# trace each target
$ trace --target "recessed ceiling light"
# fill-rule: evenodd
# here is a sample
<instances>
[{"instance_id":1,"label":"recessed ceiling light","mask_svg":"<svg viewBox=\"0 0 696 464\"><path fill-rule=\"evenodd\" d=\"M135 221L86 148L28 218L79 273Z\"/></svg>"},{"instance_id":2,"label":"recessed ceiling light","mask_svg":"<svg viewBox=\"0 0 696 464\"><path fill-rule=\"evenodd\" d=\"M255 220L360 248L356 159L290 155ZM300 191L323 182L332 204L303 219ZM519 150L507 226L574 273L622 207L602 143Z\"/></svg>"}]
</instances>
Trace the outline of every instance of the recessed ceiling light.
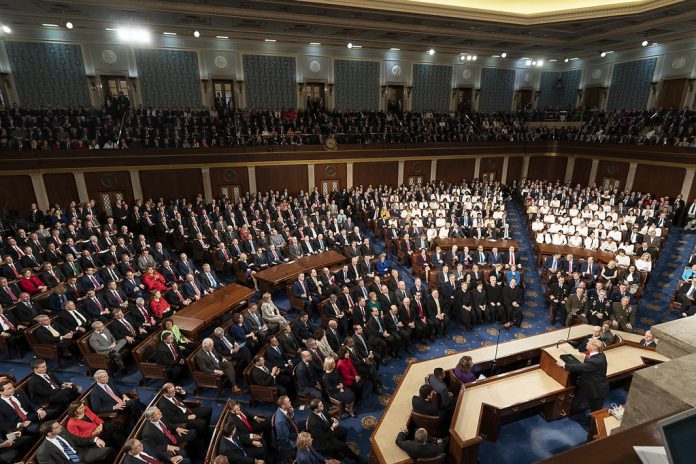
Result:
<instances>
[{"instance_id":1,"label":"recessed ceiling light","mask_svg":"<svg viewBox=\"0 0 696 464\"><path fill-rule=\"evenodd\" d=\"M43 23L42 25L43 27L52 28L59 28L59 25L57 24Z\"/></svg>"},{"instance_id":2,"label":"recessed ceiling light","mask_svg":"<svg viewBox=\"0 0 696 464\"><path fill-rule=\"evenodd\" d=\"M555 59L550 59L547 61L552 62L557 62L557 60Z\"/></svg>"},{"instance_id":3,"label":"recessed ceiling light","mask_svg":"<svg viewBox=\"0 0 696 464\"><path fill-rule=\"evenodd\" d=\"M472 59L473 58L469 55L467 55L466 58L467 61L471 61Z\"/></svg>"},{"instance_id":4,"label":"recessed ceiling light","mask_svg":"<svg viewBox=\"0 0 696 464\"><path fill-rule=\"evenodd\" d=\"M122 27L117 29L117 33L120 40L124 42L131 43L137 43L141 44L150 43L152 39L150 31L146 29L139 27Z\"/></svg>"},{"instance_id":5,"label":"recessed ceiling light","mask_svg":"<svg viewBox=\"0 0 696 464\"><path fill-rule=\"evenodd\" d=\"M65 27L68 29L73 29L74 26L72 22L71 21L67 21L66 23L65 21Z\"/></svg>"},{"instance_id":6,"label":"recessed ceiling light","mask_svg":"<svg viewBox=\"0 0 696 464\"><path fill-rule=\"evenodd\" d=\"M354 45L353 48L356 49L360 49L364 47L361 45Z\"/></svg>"},{"instance_id":7,"label":"recessed ceiling light","mask_svg":"<svg viewBox=\"0 0 696 464\"><path fill-rule=\"evenodd\" d=\"M309 45L312 46L318 46L322 44L318 42L317 42L310 42Z\"/></svg>"},{"instance_id":8,"label":"recessed ceiling light","mask_svg":"<svg viewBox=\"0 0 696 464\"><path fill-rule=\"evenodd\" d=\"M217 34L216 38L221 39L229 39L229 37L228 36L218 35Z\"/></svg>"},{"instance_id":9,"label":"recessed ceiling light","mask_svg":"<svg viewBox=\"0 0 696 464\"><path fill-rule=\"evenodd\" d=\"M477 55L473 55L472 60L475 61L477 60Z\"/></svg>"},{"instance_id":10,"label":"recessed ceiling light","mask_svg":"<svg viewBox=\"0 0 696 464\"><path fill-rule=\"evenodd\" d=\"M502 58L506 58L507 57L507 53L505 52L504 52L500 55Z\"/></svg>"},{"instance_id":11,"label":"recessed ceiling light","mask_svg":"<svg viewBox=\"0 0 696 464\"><path fill-rule=\"evenodd\" d=\"M352 49L353 47L353 46L352 42L350 42L346 44L347 48Z\"/></svg>"},{"instance_id":12,"label":"recessed ceiling light","mask_svg":"<svg viewBox=\"0 0 696 464\"><path fill-rule=\"evenodd\" d=\"M435 50L431 48L432 49L429 49L427 53L432 56L433 55L437 52Z\"/></svg>"},{"instance_id":13,"label":"recessed ceiling light","mask_svg":"<svg viewBox=\"0 0 696 464\"><path fill-rule=\"evenodd\" d=\"M163 35L170 36L177 36L177 33L173 32L163 32Z\"/></svg>"},{"instance_id":14,"label":"recessed ceiling light","mask_svg":"<svg viewBox=\"0 0 696 464\"><path fill-rule=\"evenodd\" d=\"M600 55L600 57L606 57L607 53L606 52L602 52Z\"/></svg>"},{"instance_id":15,"label":"recessed ceiling light","mask_svg":"<svg viewBox=\"0 0 696 464\"><path fill-rule=\"evenodd\" d=\"M460 55L459 58L460 61L464 61L466 58L466 56L464 55Z\"/></svg>"},{"instance_id":16,"label":"recessed ceiling light","mask_svg":"<svg viewBox=\"0 0 696 464\"><path fill-rule=\"evenodd\" d=\"M645 40L643 41L642 41L641 45L644 47L648 45L650 43L646 40Z\"/></svg>"},{"instance_id":17,"label":"recessed ceiling light","mask_svg":"<svg viewBox=\"0 0 696 464\"><path fill-rule=\"evenodd\" d=\"M199 38L200 36L200 32L197 30L196 29L193 33L193 35L195 38Z\"/></svg>"},{"instance_id":18,"label":"recessed ceiling light","mask_svg":"<svg viewBox=\"0 0 696 464\"><path fill-rule=\"evenodd\" d=\"M13 31L12 30L9 26L3 24L1 28L4 33L9 34Z\"/></svg>"},{"instance_id":19,"label":"recessed ceiling light","mask_svg":"<svg viewBox=\"0 0 696 464\"><path fill-rule=\"evenodd\" d=\"M113 28L105 28L106 31L116 31L119 29Z\"/></svg>"},{"instance_id":20,"label":"recessed ceiling light","mask_svg":"<svg viewBox=\"0 0 696 464\"><path fill-rule=\"evenodd\" d=\"M563 60L565 61L563 62L568 63L569 61L569 59L567 58Z\"/></svg>"},{"instance_id":21,"label":"recessed ceiling light","mask_svg":"<svg viewBox=\"0 0 696 464\"><path fill-rule=\"evenodd\" d=\"M400 51L400 48L393 47L388 50L392 51Z\"/></svg>"},{"instance_id":22,"label":"recessed ceiling light","mask_svg":"<svg viewBox=\"0 0 696 464\"><path fill-rule=\"evenodd\" d=\"M527 57L524 57L520 58L520 60L527 60L531 59Z\"/></svg>"},{"instance_id":23,"label":"recessed ceiling light","mask_svg":"<svg viewBox=\"0 0 696 464\"><path fill-rule=\"evenodd\" d=\"M265 42L269 42L273 43L276 42L276 39L264 39Z\"/></svg>"},{"instance_id":24,"label":"recessed ceiling light","mask_svg":"<svg viewBox=\"0 0 696 464\"><path fill-rule=\"evenodd\" d=\"M542 65L543 67L544 61L545 60L540 60L537 62L537 66L541 67Z\"/></svg>"},{"instance_id":25,"label":"recessed ceiling light","mask_svg":"<svg viewBox=\"0 0 696 464\"><path fill-rule=\"evenodd\" d=\"M532 61L530 60L526 60L526 63L525 61L526 66L530 66L532 63Z\"/></svg>"}]
</instances>

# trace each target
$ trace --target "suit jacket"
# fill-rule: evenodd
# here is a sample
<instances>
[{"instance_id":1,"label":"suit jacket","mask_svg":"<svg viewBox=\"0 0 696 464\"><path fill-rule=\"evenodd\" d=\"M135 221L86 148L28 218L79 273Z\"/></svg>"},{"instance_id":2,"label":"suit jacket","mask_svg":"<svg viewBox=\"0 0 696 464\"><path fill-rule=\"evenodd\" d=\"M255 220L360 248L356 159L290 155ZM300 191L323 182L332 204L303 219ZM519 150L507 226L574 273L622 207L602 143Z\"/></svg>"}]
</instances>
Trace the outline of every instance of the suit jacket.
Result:
<instances>
[{"instance_id":1,"label":"suit jacket","mask_svg":"<svg viewBox=\"0 0 696 464\"><path fill-rule=\"evenodd\" d=\"M188 421L188 412L182 410L170 400L163 396L160 400L157 405L161 411L164 417L169 423L176 424L186 424ZM183 403L183 400L177 396L177 399Z\"/></svg>"},{"instance_id":2,"label":"suit jacket","mask_svg":"<svg viewBox=\"0 0 696 464\"><path fill-rule=\"evenodd\" d=\"M412 459L433 457L437 456L445 451L445 443L439 444L428 440L425 444L420 444L413 440L409 440L405 432L400 432L396 439L397 446L406 452Z\"/></svg>"},{"instance_id":3,"label":"suit jacket","mask_svg":"<svg viewBox=\"0 0 696 464\"><path fill-rule=\"evenodd\" d=\"M220 362L224 359L222 355L217 352L213 346L212 352L218 360L218 364L214 361L208 352L202 349L199 350L195 357L195 362L197 369L203 372L209 373L213 373L214 370L221 370Z\"/></svg>"},{"instance_id":4,"label":"suit jacket","mask_svg":"<svg viewBox=\"0 0 696 464\"><path fill-rule=\"evenodd\" d=\"M97 353L102 354L107 354L113 349L109 346L116 341L114 337L106 327L101 335L96 332L92 332L89 338L89 344Z\"/></svg>"},{"instance_id":5,"label":"suit jacket","mask_svg":"<svg viewBox=\"0 0 696 464\"><path fill-rule=\"evenodd\" d=\"M72 462L64 456L64 452L48 440L44 440L38 449L36 457L38 462L42 464L69 464ZM80 447L94 447L94 438L84 438L73 435L64 428L60 433L60 437L66 441L73 448L80 458L80 462L84 462L82 456L80 456Z\"/></svg>"},{"instance_id":6,"label":"suit jacket","mask_svg":"<svg viewBox=\"0 0 696 464\"><path fill-rule=\"evenodd\" d=\"M609 384L606 377L607 369L607 361L604 353L597 353L585 359L584 363L565 364L565 370L569 372L580 372L580 377L577 388L577 393L582 395L586 398L607 398L609 391Z\"/></svg>"},{"instance_id":7,"label":"suit jacket","mask_svg":"<svg viewBox=\"0 0 696 464\"><path fill-rule=\"evenodd\" d=\"M116 340L122 340L126 338L126 336L136 337L136 339L139 335L138 329L140 324L135 321L129 313L123 319L119 320L115 320L109 325L109 329L111 333ZM135 333L136 334L131 333L124 323L121 322L121 320L127 321L130 325Z\"/></svg>"},{"instance_id":8,"label":"suit jacket","mask_svg":"<svg viewBox=\"0 0 696 464\"><path fill-rule=\"evenodd\" d=\"M3 400L0 400L0 422L6 430L15 430L17 423L22 422L12 407ZM26 413L28 420L33 422L38 421L38 416L36 411L39 407L32 402L21 390L16 390L13 396L19 402L21 407Z\"/></svg>"},{"instance_id":9,"label":"suit jacket","mask_svg":"<svg viewBox=\"0 0 696 464\"><path fill-rule=\"evenodd\" d=\"M194 286L198 288L202 297L205 290L199 281L194 277L194 283L186 281L183 286L183 293L189 298L195 298L196 294Z\"/></svg>"},{"instance_id":10,"label":"suit jacket","mask_svg":"<svg viewBox=\"0 0 696 464\"><path fill-rule=\"evenodd\" d=\"M295 370L295 375L297 383L298 389L309 388L314 388L316 383L318 379L311 365L308 366L305 362L300 362L297 366Z\"/></svg>"},{"instance_id":11,"label":"suit jacket","mask_svg":"<svg viewBox=\"0 0 696 464\"><path fill-rule=\"evenodd\" d=\"M230 463L253 464L256 462L255 458L248 456L243 441L239 435L234 436L234 442L226 437L221 437L218 452L218 454L226 456Z\"/></svg>"},{"instance_id":12,"label":"suit jacket","mask_svg":"<svg viewBox=\"0 0 696 464\"><path fill-rule=\"evenodd\" d=\"M160 453L167 453L166 449L167 445L173 445L164 432L150 421L146 420L143 425L141 436L142 441ZM185 441L185 435L183 438L176 433L176 426L162 417L160 420L175 438L178 443L174 446L178 446Z\"/></svg>"}]
</instances>

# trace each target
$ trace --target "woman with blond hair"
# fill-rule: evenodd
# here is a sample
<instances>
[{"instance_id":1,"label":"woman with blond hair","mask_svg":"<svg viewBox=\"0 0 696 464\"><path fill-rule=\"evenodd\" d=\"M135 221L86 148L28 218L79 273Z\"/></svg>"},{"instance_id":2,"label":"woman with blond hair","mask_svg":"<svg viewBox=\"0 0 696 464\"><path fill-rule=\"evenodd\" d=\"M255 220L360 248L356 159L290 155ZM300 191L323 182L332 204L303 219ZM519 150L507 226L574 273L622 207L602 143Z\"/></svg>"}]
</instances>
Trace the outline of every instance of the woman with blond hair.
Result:
<instances>
[{"instance_id":1,"label":"woman with blond hair","mask_svg":"<svg viewBox=\"0 0 696 464\"><path fill-rule=\"evenodd\" d=\"M320 454L312 447L313 439L310 433L306 432L302 432L298 434L297 443L297 451L295 460L297 464L340 464L340 461L333 459L327 459Z\"/></svg>"},{"instance_id":2,"label":"woman with blond hair","mask_svg":"<svg viewBox=\"0 0 696 464\"><path fill-rule=\"evenodd\" d=\"M288 324L288 322L281 313L277 306L273 303L272 298L270 293L265 293L262 295L261 306L261 317L268 326L270 331L274 333L278 332L280 326Z\"/></svg>"},{"instance_id":3,"label":"woman with blond hair","mask_svg":"<svg viewBox=\"0 0 696 464\"><path fill-rule=\"evenodd\" d=\"M336 359L330 356L325 358L323 366L324 370L323 381L326 387L328 396L333 399L343 402L347 411L351 417L355 417L354 408L355 395L351 389L344 386L343 382L343 378L340 373L336 370Z\"/></svg>"}]
</instances>

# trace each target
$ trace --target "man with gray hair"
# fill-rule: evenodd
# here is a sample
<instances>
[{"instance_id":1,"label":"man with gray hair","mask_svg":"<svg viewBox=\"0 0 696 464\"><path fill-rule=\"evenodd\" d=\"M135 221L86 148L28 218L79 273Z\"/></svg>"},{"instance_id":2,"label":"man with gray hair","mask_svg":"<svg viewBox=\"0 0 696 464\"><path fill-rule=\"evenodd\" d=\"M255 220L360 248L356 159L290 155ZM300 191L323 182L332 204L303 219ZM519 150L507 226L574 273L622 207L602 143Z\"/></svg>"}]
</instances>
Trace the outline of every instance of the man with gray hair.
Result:
<instances>
[{"instance_id":1,"label":"man with gray hair","mask_svg":"<svg viewBox=\"0 0 696 464\"><path fill-rule=\"evenodd\" d=\"M202 342L202 346L195 358L195 362L197 369L203 372L214 375L218 378L224 376L228 379L232 386L232 393L237 394L244 392L237 384L236 377L235 366L214 349L214 340L210 338L205 338Z\"/></svg>"},{"instance_id":2,"label":"man with gray hair","mask_svg":"<svg viewBox=\"0 0 696 464\"><path fill-rule=\"evenodd\" d=\"M432 458L445 452L446 448L446 442L442 439L429 438L427 431L423 428L416 429L413 440L408 440L408 426L403 426L396 439L397 446L406 452L411 459L426 458Z\"/></svg>"},{"instance_id":3,"label":"man with gray hair","mask_svg":"<svg viewBox=\"0 0 696 464\"><path fill-rule=\"evenodd\" d=\"M91 324L93 331L88 340L90 347L99 354L107 355L110 361L116 365L117 369L117 373L123 372L126 368L122 359L122 355L121 351L127 344L126 340L116 340L109 330L105 326L101 321L97 320Z\"/></svg>"},{"instance_id":4,"label":"man with gray hair","mask_svg":"<svg viewBox=\"0 0 696 464\"><path fill-rule=\"evenodd\" d=\"M130 418L130 425L134 426L137 421L140 417L145 407L137 398L130 398L126 395L121 393L116 385L109 381L109 375L106 370L100 369L95 372L93 376L96 383L90 394L90 405L92 410L96 413L107 413L128 414Z\"/></svg>"},{"instance_id":5,"label":"man with gray hair","mask_svg":"<svg viewBox=\"0 0 696 464\"><path fill-rule=\"evenodd\" d=\"M159 408L155 406L151 406L144 411L145 421L142 429L141 438L144 443L158 452L162 454L177 455L188 457L187 453L184 449L187 444L195 440L196 432L168 422L163 416ZM194 449L190 451L194 454Z\"/></svg>"}]
</instances>

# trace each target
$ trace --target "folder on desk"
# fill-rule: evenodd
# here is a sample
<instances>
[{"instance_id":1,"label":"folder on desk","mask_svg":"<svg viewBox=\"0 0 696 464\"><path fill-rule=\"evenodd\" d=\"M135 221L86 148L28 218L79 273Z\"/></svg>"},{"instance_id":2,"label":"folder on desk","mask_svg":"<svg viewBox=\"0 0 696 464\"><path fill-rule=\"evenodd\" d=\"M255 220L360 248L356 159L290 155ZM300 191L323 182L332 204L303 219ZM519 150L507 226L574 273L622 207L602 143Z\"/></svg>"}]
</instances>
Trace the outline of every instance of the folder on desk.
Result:
<instances>
[{"instance_id":1,"label":"folder on desk","mask_svg":"<svg viewBox=\"0 0 696 464\"><path fill-rule=\"evenodd\" d=\"M566 364L577 364L581 362L576 358L576 357L571 354L561 354L560 357Z\"/></svg>"}]
</instances>

